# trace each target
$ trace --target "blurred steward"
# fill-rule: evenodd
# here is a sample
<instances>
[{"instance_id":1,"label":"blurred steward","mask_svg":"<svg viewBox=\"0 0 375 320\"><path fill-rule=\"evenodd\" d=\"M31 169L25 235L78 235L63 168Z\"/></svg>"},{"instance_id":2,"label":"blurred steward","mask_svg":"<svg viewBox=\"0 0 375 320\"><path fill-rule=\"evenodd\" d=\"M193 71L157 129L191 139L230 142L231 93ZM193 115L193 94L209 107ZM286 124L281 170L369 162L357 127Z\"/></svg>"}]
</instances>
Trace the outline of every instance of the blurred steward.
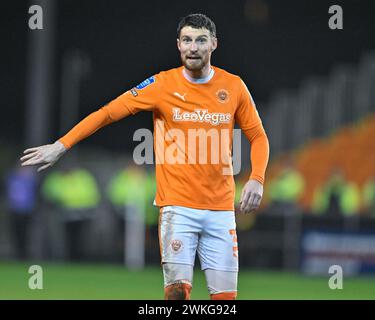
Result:
<instances>
[{"instance_id":1,"label":"blurred steward","mask_svg":"<svg viewBox=\"0 0 375 320\"><path fill-rule=\"evenodd\" d=\"M315 193L314 196L312 208L314 213L319 214L325 214L333 216L337 216L344 215L348 216L358 214L360 209L360 191L356 184L346 180L343 174L340 170L336 169L331 174L325 183L318 188Z\"/></svg>"},{"instance_id":2,"label":"blurred steward","mask_svg":"<svg viewBox=\"0 0 375 320\"><path fill-rule=\"evenodd\" d=\"M115 234L116 251L124 256L124 261L127 266L131 268L142 268L145 263L145 252L150 240L156 237L150 237L150 231L157 232L157 228L151 228L157 225L158 219L158 209L153 205L156 189L155 177L153 172L148 172L139 166L131 165L116 172L111 179L107 188L107 195L111 202L115 215L117 230ZM151 254L159 251L152 249ZM153 242L150 247L154 246Z\"/></svg>"},{"instance_id":3,"label":"blurred steward","mask_svg":"<svg viewBox=\"0 0 375 320\"><path fill-rule=\"evenodd\" d=\"M96 180L92 174L87 170L81 168L69 166L59 171L52 171L46 178L42 186L42 191L45 199L54 204L59 208L59 217L65 226L64 239L66 249L64 250L69 260L81 260L83 257L83 245L85 229L92 218L94 217L95 211L100 201L100 195Z\"/></svg>"},{"instance_id":4,"label":"blurred steward","mask_svg":"<svg viewBox=\"0 0 375 320\"><path fill-rule=\"evenodd\" d=\"M157 225L158 219L158 210L153 204L156 191L156 185L154 173L145 171L142 167L131 165L127 167L119 170L111 177L107 189L107 195L111 203L114 212L116 213L118 229L118 240L117 241L118 247L122 247L123 243L123 235L125 231L126 212L126 208L135 207L138 214L142 215L141 219L146 225L146 238L148 238L149 227Z\"/></svg>"},{"instance_id":5,"label":"blurred steward","mask_svg":"<svg viewBox=\"0 0 375 320\"><path fill-rule=\"evenodd\" d=\"M17 259L28 259L28 248L31 224L34 213L35 214L37 202L38 188L37 178L32 168L22 167L17 167L9 173L6 179L6 196L7 208L10 214L10 225L12 241L15 251L15 255Z\"/></svg>"},{"instance_id":6,"label":"blurred steward","mask_svg":"<svg viewBox=\"0 0 375 320\"><path fill-rule=\"evenodd\" d=\"M280 212L283 214L291 214L296 213L296 210L298 210L298 203L300 198L303 194L305 186L305 182L303 177L296 168L292 159L289 157L283 162L283 168L280 172L275 178L270 181L268 189L269 199L271 203L271 208L276 211Z\"/></svg>"}]
</instances>

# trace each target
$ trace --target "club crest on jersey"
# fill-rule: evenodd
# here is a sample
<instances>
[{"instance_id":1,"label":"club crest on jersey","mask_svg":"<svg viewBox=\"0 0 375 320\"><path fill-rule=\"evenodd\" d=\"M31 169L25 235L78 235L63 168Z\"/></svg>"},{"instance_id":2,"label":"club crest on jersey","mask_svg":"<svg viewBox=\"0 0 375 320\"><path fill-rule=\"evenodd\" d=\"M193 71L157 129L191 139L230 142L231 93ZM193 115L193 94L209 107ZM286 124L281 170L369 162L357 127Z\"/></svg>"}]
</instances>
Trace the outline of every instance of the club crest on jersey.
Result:
<instances>
[{"instance_id":1,"label":"club crest on jersey","mask_svg":"<svg viewBox=\"0 0 375 320\"><path fill-rule=\"evenodd\" d=\"M155 82L155 78L156 77L152 76L142 82L136 86L136 89L142 89Z\"/></svg>"},{"instance_id":2,"label":"club crest on jersey","mask_svg":"<svg viewBox=\"0 0 375 320\"><path fill-rule=\"evenodd\" d=\"M227 103L229 100L229 93L228 91L224 89L221 89L217 91L216 94L217 97L219 102L222 103Z\"/></svg>"},{"instance_id":3,"label":"club crest on jersey","mask_svg":"<svg viewBox=\"0 0 375 320\"><path fill-rule=\"evenodd\" d=\"M183 242L181 240L175 239L176 240L172 240L170 244L171 248L173 253L177 254L178 253L182 250L183 246Z\"/></svg>"}]
</instances>

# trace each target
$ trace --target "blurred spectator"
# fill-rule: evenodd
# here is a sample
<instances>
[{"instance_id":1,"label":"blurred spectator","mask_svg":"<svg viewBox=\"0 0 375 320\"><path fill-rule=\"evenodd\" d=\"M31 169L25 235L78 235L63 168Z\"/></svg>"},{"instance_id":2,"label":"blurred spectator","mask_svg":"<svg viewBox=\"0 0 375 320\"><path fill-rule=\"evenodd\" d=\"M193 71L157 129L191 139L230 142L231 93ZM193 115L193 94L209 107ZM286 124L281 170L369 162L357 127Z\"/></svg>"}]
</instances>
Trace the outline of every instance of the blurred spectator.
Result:
<instances>
[{"instance_id":1,"label":"blurred spectator","mask_svg":"<svg viewBox=\"0 0 375 320\"><path fill-rule=\"evenodd\" d=\"M66 249L64 250L70 260L79 260L83 258L83 233L88 222L93 216L96 208L100 200L100 195L96 181L92 174L85 169L73 167L67 167L61 171L52 171L46 178L42 186L42 191L45 199L54 204L59 208L60 214L60 218L64 224L65 228L65 239Z\"/></svg>"},{"instance_id":2,"label":"blurred spectator","mask_svg":"<svg viewBox=\"0 0 375 320\"><path fill-rule=\"evenodd\" d=\"M375 177L373 177L370 179L364 184L362 193L363 205L364 212L369 215L373 217L375 217Z\"/></svg>"},{"instance_id":3,"label":"blurred spectator","mask_svg":"<svg viewBox=\"0 0 375 320\"><path fill-rule=\"evenodd\" d=\"M48 203L53 204L55 205L60 204L61 186L62 178L62 173L57 171L52 171L47 175L42 184L42 193L43 197Z\"/></svg>"},{"instance_id":4,"label":"blurred spectator","mask_svg":"<svg viewBox=\"0 0 375 320\"><path fill-rule=\"evenodd\" d=\"M107 190L107 194L116 212L123 218L123 214L125 205L134 205L138 206L141 202L145 209L145 223L148 225L156 225L158 218L158 211L153 204L154 196L155 198L156 189L155 174L152 172L147 172L140 167L136 166L129 166L128 168L122 169L115 173L109 183Z\"/></svg>"},{"instance_id":5,"label":"blurred spectator","mask_svg":"<svg viewBox=\"0 0 375 320\"><path fill-rule=\"evenodd\" d=\"M108 185L107 192L109 198L112 204L120 213L122 216L125 204L138 206L144 199L144 192L145 186L146 176L143 169L136 166L129 166L128 168L122 169L114 174Z\"/></svg>"},{"instance_id":6,"label":"blurred spectator","mask_svg":"<svg viewBox=\"0 0 375 320\"><path fill-rule=\"evenodd\" d=\"M159 210L159 208L154 205L154 201L156 192L156 183L155 172L153 171L149 171L151 172L147 172L146 176L145 187L145 202L146 200L145 209L146 217L145 221L147 226L153 226L158 224Z\"/></svg>"},{"instance_id":7,"label":"blurred spectator","mask_svg":"<svg viewBox=\"0 0 375 320\"><path fill-rule=\"evenodd\" d=\"M349 215L353 215L359 213L360 203L360 191L356 184L345 180L345 178L340 170L334 170L328 179L326 183L319 187L315 193L313 203L313 212L320 214L327 214L332 216Z\"/></svg>"},{"instance_id":8,"label":"blurred spectator","mask_svg":"<svg viewBox=\"0 0 375 320\"><path fill-rule=\"evenodd\" d=\"M34 169L23 167L17 167L8 174L6 181L6 193L7 205L10 215L10 223L12 242L15 246L16 258L21 259L28 259L28 247L30 230L32 218L36 208L37 198L37 178L33 170Z\"/></svg>"},{"instance_id":9,"label":"blurred spectator","mask_svg":"<svg viewBox=\"0 0 375 320\"><path fill-rule=\"evenodd\" d=\"M150 226L156 225L158 220L158 211L153 205L156 189L155 177L153 173L147 173L142 167L132 165L116 172L110 181L107 189L107 193L113 208L116 213L116 217L118 229L116 233L116 243L117 251L121 251L124 253L125 263L130 267L141 267L144 263L143 256L144 245L142 249L141 244L149 239Z\"/></svg>"},{"instance_id":10,"label":"blurred spectator","mask_svg":"<svg viewBox=\"0 0 375 320\"><path fill-rule=\"evenodd\" d=\"M287 158L284 162L282 171L270 182L268 191L272 207L283 214L291 214L296 213L298 202L300 198L304 191L305 184L303 176L299 172L295 167L292 158Z\"/></svg>"}]
</instances>

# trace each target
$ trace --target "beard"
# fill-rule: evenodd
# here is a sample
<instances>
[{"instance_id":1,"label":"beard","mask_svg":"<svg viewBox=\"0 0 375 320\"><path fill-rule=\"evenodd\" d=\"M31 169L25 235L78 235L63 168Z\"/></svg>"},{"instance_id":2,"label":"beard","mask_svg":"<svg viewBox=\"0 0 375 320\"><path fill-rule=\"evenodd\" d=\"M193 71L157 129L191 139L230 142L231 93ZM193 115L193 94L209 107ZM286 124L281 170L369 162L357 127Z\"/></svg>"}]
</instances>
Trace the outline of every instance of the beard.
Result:
<instances>
[{"instance_id":1,"label":"beard","mask_svg":"<svg viewBox=\"0 0 375 320\"><path fill-rule=\"evenodd\" d=\"M204 67L208 62L207 58L205 61L201 56L199 59L189 59L185 56L186 57L181 57L182 63L185 68L190 71L198 71L203 69Z\"/></svg>"}]
</instances>

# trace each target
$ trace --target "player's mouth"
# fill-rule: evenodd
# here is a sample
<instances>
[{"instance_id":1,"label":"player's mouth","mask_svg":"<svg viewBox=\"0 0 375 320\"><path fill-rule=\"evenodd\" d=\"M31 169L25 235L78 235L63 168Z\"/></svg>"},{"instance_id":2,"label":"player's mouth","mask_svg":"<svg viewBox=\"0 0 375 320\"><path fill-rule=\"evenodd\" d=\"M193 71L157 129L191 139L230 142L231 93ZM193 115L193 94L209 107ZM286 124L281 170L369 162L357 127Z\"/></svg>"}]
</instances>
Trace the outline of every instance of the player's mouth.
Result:
<instances>
[{"instance_id":1,"label":"player's mouth","mask_svg":"<svg viewBox=\"0 0 375 320\"><path fill-rule=\"evenodd\" d=\"M192 60L200 60L201 58L197 56L188 56L187 59Z\"/></svg>"}]
</instances>

